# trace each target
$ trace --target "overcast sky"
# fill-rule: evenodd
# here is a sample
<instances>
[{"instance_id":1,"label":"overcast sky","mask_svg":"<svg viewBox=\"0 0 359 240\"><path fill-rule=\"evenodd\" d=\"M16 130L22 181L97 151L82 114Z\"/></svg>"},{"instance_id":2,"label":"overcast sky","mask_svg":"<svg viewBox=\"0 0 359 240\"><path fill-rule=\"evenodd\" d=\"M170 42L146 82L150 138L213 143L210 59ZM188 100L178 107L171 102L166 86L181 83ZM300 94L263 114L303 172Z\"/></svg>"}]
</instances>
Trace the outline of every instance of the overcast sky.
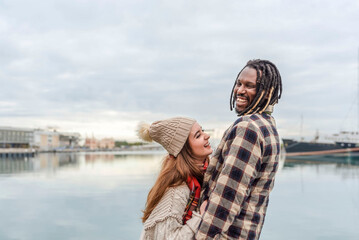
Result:
<instances>
[{"instance_id":1,"label":"overcast sky","mask_svg":"<svg viewBox=\"0 0 359 240\"><path fill-rule=\"evenodd\" d=\"M195 118L206 128L226 128L237 116L229 110L229 95L236 76L249 59L260 58L270 60L276 64L282 75L283 95L273 113L282 137L299 137L300 133L310 139L318 129L320 133L332 133L342 130L357 130L357 106L359 27L359 1L317 1L313 0L295 1L264 0L258 1L143 1L99 0L95 1L77 0L12 0L0 1L0 126L39 127L55 126L64 131L78 131L84 136L93 134L97 137L111 136L120 139L133 139L135 127L140 120L151 122L162 118L183 115Z\"/></svg>"}]
</instances>

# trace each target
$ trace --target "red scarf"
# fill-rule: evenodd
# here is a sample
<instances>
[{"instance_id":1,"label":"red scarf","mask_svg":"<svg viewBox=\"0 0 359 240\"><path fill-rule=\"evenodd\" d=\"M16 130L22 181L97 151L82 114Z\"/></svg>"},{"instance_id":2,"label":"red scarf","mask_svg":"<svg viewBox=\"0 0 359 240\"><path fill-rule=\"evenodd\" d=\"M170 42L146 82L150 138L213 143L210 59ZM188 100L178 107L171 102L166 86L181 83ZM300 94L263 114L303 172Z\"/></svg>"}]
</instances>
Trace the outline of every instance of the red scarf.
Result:
<instances>
[{"instance_id":1,"label":"red scarf","mask_svg":"<svg viewBox=\"0 0 359 240\"><path fill-rule=\"evenodd\" d=\"M190 191L190 197L186 206L183 216L183 224L185 224L192 216L192 212L197 208L200 196L201 190L201 186L197 179L195 177L189 176L187 179L187 186L189 187ZM206 160L203 167L205 172L208 165L208 163Z\"/></svg>"},{"instance_id":2,"label":"red scarf","mask_svg":"<svg viewBox=\"0 0 359 240\"><path fill-rule=\"evenodd\" d=\"M186 206L183 217L183 224L185 224L187 220L191 219L192 215L192 212L197 208L199 199L200 198L201 186L198 181L195 177L188 177L187 182L187 184L190 190L190 197Z\"/></svg>"}]
</instances>

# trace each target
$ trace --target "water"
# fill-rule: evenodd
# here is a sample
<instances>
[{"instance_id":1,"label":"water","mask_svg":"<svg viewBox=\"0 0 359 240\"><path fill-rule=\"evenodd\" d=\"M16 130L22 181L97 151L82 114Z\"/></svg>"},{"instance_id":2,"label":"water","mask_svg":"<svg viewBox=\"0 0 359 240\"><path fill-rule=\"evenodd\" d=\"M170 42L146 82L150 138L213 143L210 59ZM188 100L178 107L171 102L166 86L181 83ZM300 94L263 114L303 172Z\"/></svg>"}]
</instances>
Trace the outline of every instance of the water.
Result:
<instances>
[{"instance_id":1,"label":"water","mask_svg":"<svg viewBox=\"0 0 359 240\"><path fill-rule=\"evenodd\" d=\"M142 226L140 219L148 191L154 182L163 154L139 154L79 153L77 154L41 154L32 159L0 159L0 240L14 239L45 240L84 239L88 240L109 239L138 239ZM287 160L282 169L278 172L274 189L272 193L261 238L262 240L301 239L359 239L359 165L347 163L304 163Z\"/></svg>"}]
</instances>

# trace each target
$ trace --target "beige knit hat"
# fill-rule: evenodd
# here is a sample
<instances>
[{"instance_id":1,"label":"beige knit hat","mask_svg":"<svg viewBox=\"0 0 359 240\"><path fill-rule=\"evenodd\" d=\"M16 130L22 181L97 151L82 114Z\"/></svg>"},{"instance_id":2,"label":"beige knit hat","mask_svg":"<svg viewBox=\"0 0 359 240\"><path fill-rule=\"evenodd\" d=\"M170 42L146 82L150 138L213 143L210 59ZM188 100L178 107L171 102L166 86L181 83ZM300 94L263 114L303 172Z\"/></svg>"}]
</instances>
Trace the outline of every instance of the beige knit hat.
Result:
<instances>
[{"instance_id":1,"label":"beige knit hat","mask_svg":"<svg viewBox=\"0 0 359 240\"><path fill-rule=\"evenodd\" d=\"M142 139L149 142L153 140L160 144L166 149L168 153L176 157L179 153L183 147L189 135L191 129L193 125L196 121L193 119L185 117L177 117L168 119L157 121L150 125L145 123L140 123L137 130L138 136Z\"/></svg>"}]
</instances>

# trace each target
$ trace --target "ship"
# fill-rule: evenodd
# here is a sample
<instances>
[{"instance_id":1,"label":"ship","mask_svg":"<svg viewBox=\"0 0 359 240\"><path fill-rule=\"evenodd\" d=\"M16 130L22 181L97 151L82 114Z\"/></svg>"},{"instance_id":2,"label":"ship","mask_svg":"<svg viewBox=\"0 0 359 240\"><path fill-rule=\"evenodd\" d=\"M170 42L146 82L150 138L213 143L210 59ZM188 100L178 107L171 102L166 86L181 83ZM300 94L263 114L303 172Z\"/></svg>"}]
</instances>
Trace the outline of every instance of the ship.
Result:
<instances>
[{"instance_id":1,"label":"ship","mask_svg":"<svg viewBox=\"0 0 359 240\"><path fill-rule=\"evenodd\" d=\"M359 132L342 131L325 138L325 142L318 142L318 136L315 137L315 140L306 142L307 141L298 141L291 139L283 139L283 144L288 156L301 155L320 155L334 153L359 152Z\"/></svg>"},{"instance_id":2,"label":"ship","mask_svg":"<svg viewBox=\"0 0 359 240\"><path fill-rule=\"evenodd\" d=\"M340 158L342 157L351 159L356 157L359 161L359 95L357 104L358 114L357 118L358 122L358 131L340 131L340 132L324 138L324 139L319 140L319 134L317 133L313 141L298 141L291 139L283 139L283 143L288 157L296 156L304 158L308 156L312 159L314 159L313 156L319 156L320 159L324 156L336 157ZM358 95L359 93L359 48L358 50Z\"/></svg>"},{"instance_id":3,"label":"ship","mask_svg":"<svg viewBox=\"0 0 359 240\"><path fill-rule=\"evenodd\" d=\"M338 133L331 136L333 142L319 142L313 141L309 142L292 140L293 139L283 139L283 145L286 151L286 158L288 159L302 161L334 163L355 165L359 165L359 132L348 132L342 131Z\"/></svg>"}]
</instances>

